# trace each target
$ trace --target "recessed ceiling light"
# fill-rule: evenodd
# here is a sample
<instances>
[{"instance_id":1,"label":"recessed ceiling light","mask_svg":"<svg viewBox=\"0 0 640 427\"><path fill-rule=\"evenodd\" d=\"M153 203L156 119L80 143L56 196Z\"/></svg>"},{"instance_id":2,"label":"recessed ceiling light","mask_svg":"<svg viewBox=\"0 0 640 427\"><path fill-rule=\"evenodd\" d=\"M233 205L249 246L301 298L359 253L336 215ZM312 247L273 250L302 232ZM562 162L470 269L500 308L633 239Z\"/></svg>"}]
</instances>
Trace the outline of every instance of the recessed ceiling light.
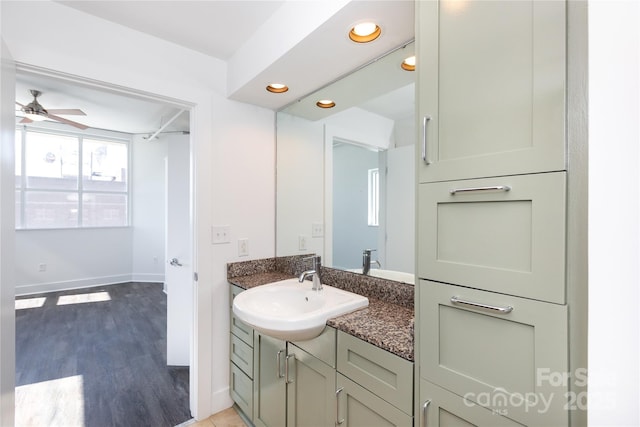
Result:
<instances>
[{"instance_id":1,"label":"recessed ceiling light","mask_svg":"<svg viewBox=\"0 0 640 427\"><path fill-rule=\"evenodd\" d=\"M284 84L280 83L270 83L266 88L267 91L274 93L282 93L287 92L289 88Z\"/></svg>"},{"instance_id":2,"label":"recessed ceiling light","mask_svg":"<svg viewBox=\"0 0 640 427\"><path fill-rule=\"evenodd\" d=\"M326 99L322 100L319 100L316 104L318 107L323 108L332 108L337 104L331 100Z\"/></svg>"},{"instance_id":3,"label":"recessed ceiling light","mask_svg":"<svg viewBox=\"0 0 640 427\"><path fill-rule=\"evenodd\" d=\"M353 41L359 43L365 43L370 42L376 39L380 36L381 32L380 27L376 23L372 22L364 22L355 25L349 32L349 38Z\"/></svg>"},{"instance_id":4,"label":"recessed ceiling light","mask_svg":"<svg viewBox=\"0 0 640 427\"><path fill-rule=\"evenodd\" d=\"M415 71L416 59L415 55L407 58L401 63L401 68L407 71Z\"/></svg>"}]
</instances>

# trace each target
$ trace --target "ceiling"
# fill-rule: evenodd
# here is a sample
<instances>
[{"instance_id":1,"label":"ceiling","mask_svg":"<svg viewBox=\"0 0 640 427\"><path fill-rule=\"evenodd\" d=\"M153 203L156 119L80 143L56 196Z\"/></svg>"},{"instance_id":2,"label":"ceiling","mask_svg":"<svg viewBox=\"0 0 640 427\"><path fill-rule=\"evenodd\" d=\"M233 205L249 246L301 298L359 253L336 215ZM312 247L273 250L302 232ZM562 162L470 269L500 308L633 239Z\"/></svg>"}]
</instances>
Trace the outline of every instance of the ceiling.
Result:
<instances>
[{"instance_id":1,"label":"ceiling","mask_svg":"<svg viewBox=\"0 0 640 427\"><path fill-rule=\"evenodd\" d=\"M256 68L255 73L236 87L231 87L228 94L229 98L277 110L299 99L365 63L369 62L413 38L413 1L401 0L383 1L343 0L344 6L306 36L273 59ZM129 1L59 1L58 3L228 62L229 74L233 74L233 67L243 63L240 53L250 51L249 47L265 49L259 44L265 33L282 14L283 6L303 8L315 2L298 0L276 1L215 0ZM153 133L180 111L179 107L138 97L108 92L98 88L27 72L19 72L17 77L16 100L24 105L32 100L29 89L38 89L43 93L38 99L45 109L80 108L88 116L62 116L92 127L137 134ZM352 24L365 18L377 20L383 29L383 35L376 41L367 45L358 45L347 40L346 33ZM273 95L264 90L266 84L275 81L286 81L290 88L289 93ZM165 128L169 131L189 131L189 116L186 111L170 125Z\"/></svg>"}]
</instances>

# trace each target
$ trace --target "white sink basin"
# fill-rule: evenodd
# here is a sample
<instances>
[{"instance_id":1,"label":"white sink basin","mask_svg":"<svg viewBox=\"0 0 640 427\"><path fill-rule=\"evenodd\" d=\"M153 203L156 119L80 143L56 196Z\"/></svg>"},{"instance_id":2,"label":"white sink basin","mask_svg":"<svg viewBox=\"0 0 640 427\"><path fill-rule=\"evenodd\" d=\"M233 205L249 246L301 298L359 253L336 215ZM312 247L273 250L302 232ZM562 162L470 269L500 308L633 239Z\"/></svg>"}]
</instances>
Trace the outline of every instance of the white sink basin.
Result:
<instances>
[{"instance_id":1,"label":"white sink basin","mask_svg":"<svg viewBox=\"0 0 640 427\"><path fill-rule=\"evenodd\" d=\"M368 299L363 296L325 285L321 291L313 291L311 281L305 280L303 284L294 278L255 287L242 292L235 297L233 304L233 312L239 319L260 332L273 337L289 341L302 341L314 338L322 332L328 319L368 306Z\"/></svg>"}]
</instances>

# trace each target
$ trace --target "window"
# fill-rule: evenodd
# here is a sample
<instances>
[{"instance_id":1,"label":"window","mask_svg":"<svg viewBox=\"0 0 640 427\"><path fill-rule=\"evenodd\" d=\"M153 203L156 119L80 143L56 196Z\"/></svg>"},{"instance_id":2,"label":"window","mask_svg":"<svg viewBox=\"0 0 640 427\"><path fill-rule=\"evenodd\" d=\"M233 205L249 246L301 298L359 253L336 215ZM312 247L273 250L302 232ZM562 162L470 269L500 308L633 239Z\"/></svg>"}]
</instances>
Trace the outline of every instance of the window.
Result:
<instances>
[{"instance_id":1,"label":"window","mask_svg":"<svg viewBox=\"0 0 640 427\"><path fill-rule=\"evenodd\" d=\"M22 229L128 226L128 143L124 141L19 128L16 132L16 156L15 160L16 182L16 228Z\"/></svg>"},{"instance_id":2,"label":"window","mask_svg":"<svg viewBox=\"0 0 640 427\"><path fill-rule=\"evenodd\" d=\"M376 167L375 169L368 169L368 224L370 226L379 226L379 171Z\"/></svg>"}]
</instances>

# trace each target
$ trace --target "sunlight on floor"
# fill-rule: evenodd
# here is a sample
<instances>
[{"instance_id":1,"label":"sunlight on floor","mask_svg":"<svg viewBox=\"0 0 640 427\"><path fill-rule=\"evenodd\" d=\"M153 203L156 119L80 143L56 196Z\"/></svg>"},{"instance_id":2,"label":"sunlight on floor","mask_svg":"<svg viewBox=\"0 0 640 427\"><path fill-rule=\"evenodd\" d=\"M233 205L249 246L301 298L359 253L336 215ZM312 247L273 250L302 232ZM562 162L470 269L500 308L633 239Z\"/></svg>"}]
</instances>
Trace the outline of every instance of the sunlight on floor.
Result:
<instances>
[{"instance_id":1,"label":"sunlight on floor","mask_svg":"<svg viewBox=\"0 0 640 427\"><path fill-rule=\"evenodd\" d=\"M82 375L68 377L19 386L15 390L16 409L15 420L15 427L34 427L38 426L67 427L84 426L84 395Z\"/></svg>"},{"instance_id":2,"label":"sunlight on floor","mask_svg":"<svg viewBox=\"0 0 640 427\"><path fill-rule=\"evenodd\" d=\"M63 295L58 298L57 305L65 305L87 303L109 301L111 300L109 293L105 291L101 292L87 293L81 294L67 295Z\"/></svg>"},{"instance_id":3,"label":"sunlight on floor","mask_svg":"<svg viewBox=\"0 0 640 427\"><path fill-rule=\"evenodd\" d=\"M19 299L15 300L15 310L34 308L38 308L43 306L46 300L46 297L37 297L33 298Z\"/></svg>"}]
</instances>

